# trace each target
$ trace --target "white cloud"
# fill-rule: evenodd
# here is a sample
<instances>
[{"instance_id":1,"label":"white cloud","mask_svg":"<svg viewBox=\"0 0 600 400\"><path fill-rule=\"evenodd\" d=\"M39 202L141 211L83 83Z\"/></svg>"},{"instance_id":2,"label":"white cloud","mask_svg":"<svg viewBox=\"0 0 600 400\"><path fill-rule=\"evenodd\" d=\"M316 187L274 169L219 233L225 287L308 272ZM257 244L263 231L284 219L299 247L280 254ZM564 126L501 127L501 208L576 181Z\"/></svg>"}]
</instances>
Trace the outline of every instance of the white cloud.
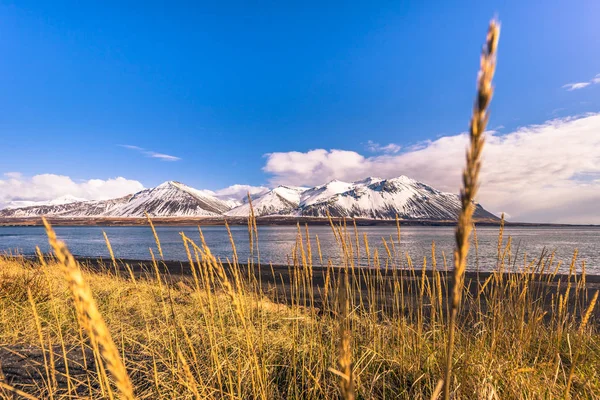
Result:
<instances>
[{"instance_id":1,"label":"white cloud","mask_svg":"<svg viewBox=\"0 0 600 400\"><path fill-rule=\"evenodd\" d=\"M152 152L147 152L148 156L152 158L157 158L166 161L176 161L181 160L181 158L174 156L160 153Z\"/></svg>"},{"instance_id":2,"label":"white cloud","mask_svg":"<svg viewBox=\"0 0 600 400\"><path fill-rule=\"evenodd\" d=\"M214 192L215 196L222 199L229 200L234 199L232 200L242 201L247 198L248 192L253 197L266 193L270 188L263 186L256 186L237 184L235 184L226 188L218 190Z\"/></svg>"},{"instance_id":3,"label":"white cloud","mask_svg":"<svg viewBox=\"0 0 600 400\"><path fill-rule=\"evenodd\" d=\"M597 74L595 77L588 81L583 82L571 83L563 85L562 88L564 88L569 91L571 91L581 89L586 87L592 84L596 84L600 83L600 74Z\"/></svg>"},{"instance_id":4,"label":"white cloud","mask_svg":"<svg viewBox=\"0 0 600 400\"><path fill-rule=\"evenodd\" d=\"M30 202L36 202L52 200L64 196L71 196L91 200L109 199L119 197L142 190L143 186L140 182L119 177L104 180L100 179L93 179L77 182L67 176L51 174L41 174L30 177L26 177L18 173L11 172L3 174L7 179L0 179L0 209L10 204L26 204Z\"/></svg>"},{"instance_id":5,"label":"white cloud","mask_svg":"<svg viewBox=\"0 0 600 400\"><path fill-rule=\"evenodd\" d=\"M118 145L121 147L133 150L142 151L144 151L144 149L138 146L130 145Z\"/></svg>"},{"instance_id":6,"label":"white cloud","mask_svg":"<svg viewBox=\"0 0 600 400\"><path fill-rule=\"evenodd\" d=\"M569 91L571 91L584 88L590 85L590 82L578 82L576 83L571 83L563 85L562 88L564 88L568 90Z\"/></svg>"},{"instance_id":7,"label":"white cloud","mask_svg":"<svg viewBox=\"0 0 600 400\"><path fill-rule=\"evenodd\" d=\"M366 147L369 151L377 153L381 153L392 154L398 153L401 149L401 146L393 143L383 146L370 140L367 143Z\"/></svg>"},{"instance_id":8,"label":"white cloud","mask_svg":"<svg viewBox=\"0 0 600 400\"><path fill-rule=\"evenodd\" d=\"M552 120L540 125L524 127L503 135L493 131L489 132L483 154L482 183L478 199L488 210L497 213L504 211L510 214L513 221L587 223L600 223L600 213L597 206L600 202L600 113L576 118L571 117ZM457 193L460 183L460 174L463 167L468 136L464 133L458 135L442 137L400 154L366 157L354 151L317 149L305 152L268 153L264 171L273 174L271 184L316 185L333 179L356 180L369 176L395 177L404 174L429 184L441 190Z\"/></svg>"},{"instance_id":9,"label":"white cloud","mask_svg":"<svg viewBox=\"0 0 600 400\"><path fill-rule=\"evenodd\" d=\"M163 161L178 161L182 158L171 155L160 153L153 151L147 150L141 147L132 145L118 145L121 147L136 151L141 153L151 158L155 158L159 159Z\"/></svg>"}]
</instances>

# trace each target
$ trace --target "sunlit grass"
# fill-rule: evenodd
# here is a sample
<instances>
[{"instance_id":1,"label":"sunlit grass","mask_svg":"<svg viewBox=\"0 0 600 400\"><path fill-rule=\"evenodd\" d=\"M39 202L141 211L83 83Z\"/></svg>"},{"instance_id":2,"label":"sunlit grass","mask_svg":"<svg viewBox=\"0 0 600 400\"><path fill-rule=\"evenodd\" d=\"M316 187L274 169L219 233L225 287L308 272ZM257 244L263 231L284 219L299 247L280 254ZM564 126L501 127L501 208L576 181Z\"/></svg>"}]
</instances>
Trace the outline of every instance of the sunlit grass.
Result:
<instances>
[{"instance_id":1,"label":"sunlit grass","mask_svg":"<svg viewBox=\"0 0 600 400\"><path fill-rule=\"evenodd\" d=\"M432 242L430 255L418 261L401 252L401 230L398 221L396 237L382 238L384 251L381 255L351 221L329 222L342 260L336 264L324 258L318 237L314 249L309 228L298 225L297 237L287 270L261 263L258 230L252 208L248 224L250 259L240 261L233 237L229 234L232 259L217 259L206 244L200 228L198 240L180 234L188 258L186 275L169 276L158 235L149 217L159 260L151 247L152 262L142 271L116 259L108 235L103 235L112 260L96 269L77 263L47 224L47 233L55 256L38 255L37 260L11 255L0 256L0 354L13 360L12 366L1 360L8 377L0 376L0 395L9 398L127 398L156 399L191 398L245 399L428 398L464 398L503 399L600 398L600 339L597 314L598 289L587 282L584 263L579 267L576 250L567 275L556 275L559 267L552 253L518 261L512 256L511 243L500 227L495 272L469 275L465 273L469 245L474 245L476 258L479 248L471 220L472 204L477 187L480 158L495 61L497 26L492 22L484 53L461 197L462 210L457 227L457 246L450 271L445 253L438 254ZM312 265L317 256L322 267Z\"/></svg>"},{"instance_id":2,"label":"sunlit grass","mask_svg":"<svg viewBox=\"0 0 600 400\"><path fill-rule=\"evenodd\" d=\"M399 238L386 240L389 254L369 254L369 242L354 228L332 225L344 258L342 265L317 268L308 260L310 231L299 227L288 288L260 282L257 269L238 262L222 262L214 257L207 246L183 235L181 244L189 249L189 275L181 278L155 274L158 268L131 276L130 269L116 260L119 275L111 260L102 271L81 270L127 370L137 398L338 398L344 389L360 398L430 398L444 374L447 337L448 295L452 276L433 247L431 255L409 269L395 268L408 256L399 254ZM600 390L600 339L597 328L597 311L581 270L574 259L570 275L557 283L553 256L548 255L519 266L519 273L505 274L497 272L484 279L465 280L466 287L457 318L451 395L463 398L558 398L568 391L579 398L594 398ZM104 369L101 352L85 330L64 274L63 262L57 259L30 260L20 257L1 257L0 262L0 344L17 352L25 344L44 350L38 366L40 379L32 387L16 382L8 383L39 398L66 398L75 394L97 398L119 393L108 368ZM75 349L87 357L85 373L71 376L61 361ZM498 270L505 268L507 240L502 242ZM368 264L380 268L357 268L358 258L368 253ZM69 371L83 368L76 356ZM423 262L436 270L424 273ZM254 254L260 241L253 240Z\"/></svg>"}]
</instances>

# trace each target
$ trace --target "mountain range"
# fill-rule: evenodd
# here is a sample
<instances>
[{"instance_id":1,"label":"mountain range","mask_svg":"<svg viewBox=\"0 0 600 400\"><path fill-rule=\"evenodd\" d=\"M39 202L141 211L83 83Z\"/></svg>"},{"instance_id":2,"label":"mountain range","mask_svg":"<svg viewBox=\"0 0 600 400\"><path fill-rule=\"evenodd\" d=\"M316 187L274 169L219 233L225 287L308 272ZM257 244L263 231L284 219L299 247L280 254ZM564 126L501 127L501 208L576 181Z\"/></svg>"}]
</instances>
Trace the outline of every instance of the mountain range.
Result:
<instances>
[{"instance_id":1,"label":"mountain range","mask_svg":"<svg viewBox=\"0 0 600 400\"><path fill-rule=\"evenodd\" d=\"M450 220L456 219L460 209L459 195L442 192L406 176L391 179L369 178L354 182L331 181L323 185L312 187L279 186L253 198L252 203L255 216L306 217L346 217L376 219L393 219L397 216L402 219ZM199 190L175 181L168 181L158 186L116 199L88 201L67 196L41 204L0 210L0 218L21 218L42 216L61 217L78 217L135 218L144 217L146 212L153 217L249 217L251 205L244 199L221 199L209 190ZM498 219L477 203L474 215L476 219Z\"/></svg>"}]
</instances>

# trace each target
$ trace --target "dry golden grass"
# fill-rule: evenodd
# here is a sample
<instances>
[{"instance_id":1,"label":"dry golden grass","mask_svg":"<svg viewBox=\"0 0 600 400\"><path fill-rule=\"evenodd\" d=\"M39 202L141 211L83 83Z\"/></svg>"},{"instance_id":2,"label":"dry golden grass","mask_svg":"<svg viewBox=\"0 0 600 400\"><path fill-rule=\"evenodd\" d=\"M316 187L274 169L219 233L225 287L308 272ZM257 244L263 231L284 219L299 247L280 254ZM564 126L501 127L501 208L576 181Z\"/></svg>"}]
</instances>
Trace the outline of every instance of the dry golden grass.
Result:
<instances>
[{"instance_id":1,"label":"dry golden grass","mask_svg":"<svg viewBox=\"0 0 600 400\"><path fill-rule=\"evenodd\" d=\"M192 399L303 399L370 398L437 399L443 392L446 398L519 399L600 398L600 336L598 328L598 292L586 278L584 262L579 269L575 251L568 276L559 276L554 254L545 253L534 259L513 260L510 236L505 242L502 228L499 233L496 270L491 274L465 276L469 243L477 237L470 238L472 205L475 194L495 61L498 27L492 23L483 57L461 198L463 207L456 234L457 244L453 271L449 271L445 253L437 254L433 242L430 257L414 261L402 251L400 224L395 237L382 238L385 251L382 255L355 226L329 221L343 260L337 265L323 258L318 237L315 255L308 227L300 227L287 271L261 265L257 225L252 214L247 224L252 258L241 261L231 234L232 260L217 259L206 244L201 229L198 242L181 233L191 274L177 277L162 273L166 269L159 237L148 217L161 260L154 259L148 270L138 271L114 257L108 236L104 235L112 265L94 269L78 263L47 224L49 240L55 256L39 256L34 260L12 255L0 256L0 353L3 371L22 368L28 374L0 376L0 397L65 399L88 398ZM507 263L518 269L514 273L504 274ZM6 368L5 359L19 360ZM263 281L265 270L273 277Z\"/></svg>"},{"instance_id":2,"label":"dry golden grass","mask_svg":"<svg viewBox=\"0 0 600 400\"><path fill-rule=\"evenodd\" d=\"M313 268L302 252L308 253L306 235L298 239L289 287L258 286L259 277L240 263L223 264L210 253L210 249L183 236L183 242L189 247L189 277L157 276L153 266L148 273L137 272L134 281L126 274L114 275L112 262L100 271L81 266L66 269L64 263L70 263L67 249L59 247L61 256L36 261L17 257L0 257L0 294L8 288L22 295L0 297L0 348L18 353L29 346L40 349L36 385L5 381L4 396L11 396L8 386L39 398L112 397L112 388L128 397L127 371L138 399L198 398L414 398L429 398L440 395L449 331L447 294L452 288L452 273L441 267L434 247L426 262L437 269L422 275L422 265L401 269L410 260L399 252L397 240L388 239L389 254L371 254L368 263L381 268L371 269L358 268L358 256L373 247L359 233L334 225L341 250L348 254L340 267ZM554 398L567 396L597 399L600 392L600 337L598 330L597 293L582 285L583 273L576 265L571 275L556 283L557 276L539 274L540 270L554 271L556 261L548 254L537 259L523 260L519 272L465 281L466 291L455 324L454 368L450 393L453 398ZM89 287L90 293L73 297L73 280ZM92 317L105 320L106 331L90 323ZM112 341L113 350L104 351L100 340ZM90 298L97 304L97 313L88 311ZM77 270L81 277L64 279ZM502 244L502 254L507 254L508 241ZM80 324L92 333L81 335ZM124 360L122 369L113 360Z\"/></svg>"},{"instance_id":3,"label":"dry golden grass","mask_svg":"<svg viewBox=\"0 0 600 400\"><path fill-rule=\"evenodd\" d=\"M411 270L395 268L409 259L392 251L382 257L370 255L369 265L388 266L388 276L383 269L358 269L356 238L361 236L335 225L341 247L349 255L341 269L330 267L312 271L306 257L298 256L290 270L292 280L286 293L259 288L257 275L247 273L243 264L223 264L211 254L209 249L183 237L190 250L190 267L196 276L180 279L138 273L135 281L125 275L79 269L82 282L86 282L111 335L119 358L124 360L138 398L336 398L342 394L348 398L429 398L440 390L438 382L444 373L448 333L446 292L450 291L452 275L441 268L423 276L420 265ZM573 397L594 398L600 390L600 339L597 328L597 297L584 285L546 284L550 277L537 274L541 269L554 270L551 256L523 263L520 273L472 281L457 318L454 369L451 393L453 397L544 398L562 397L567 390ZM11 386L37 397L67 398L75 393L96 398L110 396L110 386L118 387L119 378L107 376L99 357L88 359L85 374L68 379L69 384L56 384L56 378L68 373L51 362L49 343L55 343L54 359L64 359L61 348L83 348L95 353L94 341L80 335L78 320L85 319L74 302L63 262L69 258L62 248L63 258L44 259L44 263L16 257L0 257L0 292L8 288L24 294L30 284L30 294L0 297L0 348L30 345L43 349L46 357L39 357L40 380L36 387ZM317 306L313 306L314 282L323 273L319 290L327 296ZM571 281L582 282L582 273L574 270ZM81 360L68 363L73 374ZM438 261L433 249L427 265ZM364 253L370 245L365 240L360 245ZM366 290L359 290L360 282L367 284ZM116 369L107 362L108 373ZM296 253L303 253L298 242Z\"/></svg>"},{"instance_id":4,"label":"dry golden grass","mask_svg":"<svg viewBox=\"0 0 600 400\"><path fill-rule=\"evenodd\" d=\"M474 201L477 193L479 182L479 175L481 164L481 156L484 144L484 134L489 117L488 109L493 93L492 80L495 72L497 47L500 33L500 24L493 19L490 23L485 45L482 52L477 88L477 94L470 126L470 144L466 156L466 164L463 174L463 186L460 192L461 208L456 229L456 248L454 254L454 271L452 293L450 305L451 309L449 319L449 332L446 359L446 368L444 378L444 400L450 399L451 374L453 361L454 329L461 300L470 242L470 237L473 225L472 217L474 210ZM500 233L500 242L502 237Z\"/></svg>"},{"instance_id":5,"label":"dry golden grass","mask_svg":"<svg viewBox=\"0 0 600 400\"><path fill-rule=\"evenodd\" d=\"M84 278L79 266L63 242L58 240L55 233L44 218L46 230L50 244L56 256L58 266L63 273L65 279L68 283L72 294L79 323L89 334L94 348L98 346L108 368L123 399L134 399L133 389L127 372L115 344L102 316L99 312L89 286ZM29 298L35 311L35 305L30 295ZM38 325L41 343L43 343L41 332ZM35 318L37 322L37 314L34 313Z\"/></svg>"}]
</instances>

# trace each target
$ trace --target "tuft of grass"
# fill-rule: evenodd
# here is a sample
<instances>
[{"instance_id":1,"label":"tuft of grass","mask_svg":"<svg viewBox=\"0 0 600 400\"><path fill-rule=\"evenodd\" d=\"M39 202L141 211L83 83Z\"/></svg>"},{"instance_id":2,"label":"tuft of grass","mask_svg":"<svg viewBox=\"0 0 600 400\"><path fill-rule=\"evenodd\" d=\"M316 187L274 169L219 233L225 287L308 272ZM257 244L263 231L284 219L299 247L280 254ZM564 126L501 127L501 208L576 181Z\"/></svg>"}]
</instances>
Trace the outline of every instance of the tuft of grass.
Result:
<instances>
[{"instance_id":1,"label":"tuft of grass","mask_svg":"<svg viewBox=\"0 0 600 400\"><path fill-rule=\"evenodd\" d=\"M89 286L85 280L78 264L63 242L58 240L54 231L46 219L43 219L50 245L54 251L60 268L69 285L77 312L78 319L83 328L88 332L95 346L99 346L103 358L123 399L134 399L133 388L128 374L107 326L97 307ZM30 301L34 304L30 295Z\"/></svg>"},{"instance_id":2,"label":"tuft of grass","mask_svg":"<svg viewBox=\"0 0 600 400\"><path fill-rule=\"evenodd\" d=\"M495 72L497 47L500 31L500 25L495 19L490 22L486 41L482 53L477 88L477 94L469 131L470 144L466 156L466 166L463 172L463 186L460 192L461 209L458 219L455 236L456 240L456 248L454 254L454 267L452 293L450 304L449 328L446 355L446 365L444 377L444 399L448 400L450 396L451 376L453 360L453 351L455 339L455 328L458 311L461 300L470 242L470 237L473 225L472 217L474 210L474 201L478 188L479 175L481 166L481 155L484 144L484 134L489 117L488 109L493 93L492 80Z\"/></svg>"}]
</instances>

